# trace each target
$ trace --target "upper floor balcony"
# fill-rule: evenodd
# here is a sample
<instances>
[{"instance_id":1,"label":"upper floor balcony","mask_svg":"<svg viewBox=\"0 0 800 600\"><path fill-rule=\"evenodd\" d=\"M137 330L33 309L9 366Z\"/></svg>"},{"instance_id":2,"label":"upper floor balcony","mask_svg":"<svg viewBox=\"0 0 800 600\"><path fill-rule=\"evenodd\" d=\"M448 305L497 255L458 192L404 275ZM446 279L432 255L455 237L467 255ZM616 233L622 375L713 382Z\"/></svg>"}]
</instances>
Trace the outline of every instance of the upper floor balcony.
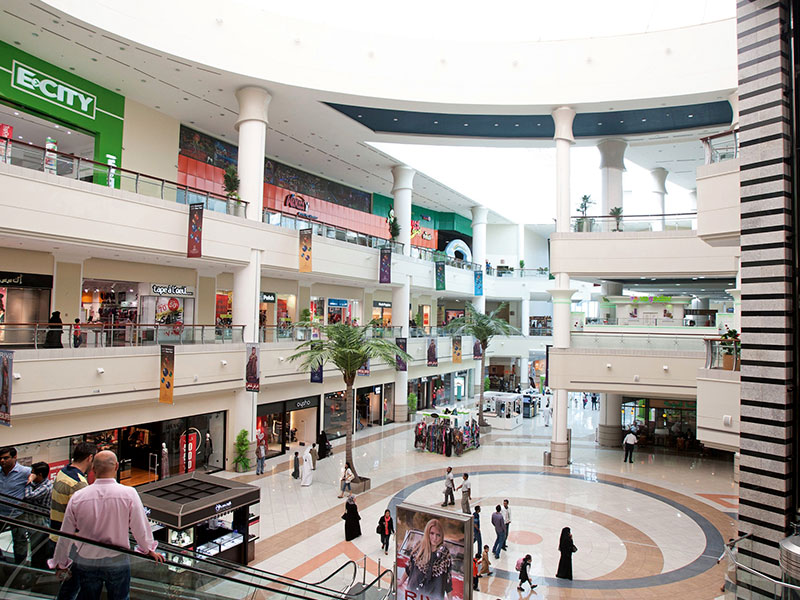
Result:
<instances>
[{"instance_id":1,"label":"upper floor balcony","mask_svg":"<svg viewBox=\"0 0 800 600\"><path fill-rule=\"evenodd\" d=\"M703 140L706 158L705 164L697 168L696 179L697 183L698 235L707 243L713 246L740 246L740 182L739 178L740 162L738 155L738 132L728 132L717 136L712 136Z\"/></svg>"},{"instance_id":2,"label":"upper floor balcony","mask_svg":"<svg viewBox=\"0 0 800 600\"><path fill-rule=\"evenodd\" d=\"M730 451L739 451L740 418L740 376L739 367L741 348L739 340L716 337L709 337L704 340L706 356L705 364L697 369L697 439L708 446Z\"/></svg>"}]
</instances>

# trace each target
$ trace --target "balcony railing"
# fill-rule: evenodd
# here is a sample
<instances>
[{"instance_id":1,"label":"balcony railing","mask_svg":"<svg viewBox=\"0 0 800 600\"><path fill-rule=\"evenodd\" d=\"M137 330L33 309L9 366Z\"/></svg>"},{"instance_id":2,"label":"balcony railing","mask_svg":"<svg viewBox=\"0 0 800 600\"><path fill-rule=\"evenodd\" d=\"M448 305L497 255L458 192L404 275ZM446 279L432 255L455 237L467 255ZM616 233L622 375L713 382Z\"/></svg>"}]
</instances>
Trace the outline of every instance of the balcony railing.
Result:
<instances>
[{"instance_id":1,"label":"balcony railing","mask_svg":"<svg viewBox=\"0 0 800 600\"><path fill-rule=\"evenodd\" d=\"M512 268L504 269L496 267L486 266L486 274L491 276L502 277L533 278L549 278L549 269L545 267L530 269L516 269Z\"/></svg>"},{"instance_id":2,"label":"balcony railing","mask_svg":"<svg viewBox=\"0 0 800 600\"><path fill-rule=\"evenodd\" d=\"M189 325L178 323L169 324L107 323L81 323L79 331L75 324L54 325L50 323L20 322L18 323L0 323L0 347L29 348L91 348L137 346L149 346L161 344L189 345L194 344L243 343L243 325Z\"/></svg>"},{"instance_id":3,"label":"balcony railing","mask_svg":"<svg viewBox=\"0 0 800 600\"><path fill-rule=\"evenodd\" d=\"M273 343L281 341L294 341L301 342L309 340L320 339L321 335L321 330L317 327L308 327L296 325L290 325L286 326L263 326L259 328L259 343ZM401 337L402 327L373 327L367 330L366 334L368 338L382 338L394 340L397 337Z\"/></svg>"},{"instance_id":4,"label":"balcony railing","mask_svg":"<svg viewBox=\"0 0 800 600\"><path fill-rule=\"evenodd\" d=\"M472 271L479 270L480 266L474 263L451 257L441 251L420 247L412 246L410 252L411 257L433 262L440 261L444 261L447 266Z\"/></svg>"},{"instance_id":5,"label":"balcony railing","mask_svg":"<svg viewBox=\"0 0 800 600\"><path fill-rule=\"evenodd\" d=\"M697 213L677 213L673 214L628 215L612 216L577 216L571 217L571 231L583 233L612 232L679 231L689 231L697 229Z\"/></svg>"},{"instance_id":6,"label":"balcony railing","mask_svg":"<svg viewBox=\"0 0 800 600\"><path fill-rule=\"evenodd\" d=\"M689 352L704 352L704 339L697 336L678 335L670 333L641 332L621 333L587 332L571 332L571 346L575 348L602 349L649 350L659 350Z\"/></svg>"},{"instance_id":7,"label":"balcony railing","mask_svg":"<svg viewBox=\"0 0 800 600\"><path fill-rule=\"evenodd\" d=\"M184 204L202 203L207 210L245 217L248 204L240 200L231 200L224 196L168 180L121 168L113 164L103 163L0 136L0 156L5 156L5 162L17 166L109 187L122 189L147 196Z\"/></svg>"},{"instance_id":8,"label":"balcony railing","mask_svg":"<svg viewBox=\"0 0 800 600\"><path fill-rule=\"evenodd\" d=\"M739 145L738 130L734 130L718 134L701 139L704 149L704 164L711 164L728 160L734 159L738 157Z\"/></svg>"},{"instance_id":9,"label":"balcony railing","mask_svg":"<svg viewBox=\"0 0 800 600\"><path fill-rule=\"evenodd\" d=\"M706 369L714 369L740 371L741 342L737 339L730 339L718 337L712 338L704 338L706 353Z\"/></svg>"},{"instance_id":10,"label":"balcony railing","mask_svg":"<svg viewBox=\"0 0 800 600\"><path fill-rule=\"evenodd\" d=\"M553 332L552 328L529 328L529 336L552 336Z\"/></svg>"}]
</instances>

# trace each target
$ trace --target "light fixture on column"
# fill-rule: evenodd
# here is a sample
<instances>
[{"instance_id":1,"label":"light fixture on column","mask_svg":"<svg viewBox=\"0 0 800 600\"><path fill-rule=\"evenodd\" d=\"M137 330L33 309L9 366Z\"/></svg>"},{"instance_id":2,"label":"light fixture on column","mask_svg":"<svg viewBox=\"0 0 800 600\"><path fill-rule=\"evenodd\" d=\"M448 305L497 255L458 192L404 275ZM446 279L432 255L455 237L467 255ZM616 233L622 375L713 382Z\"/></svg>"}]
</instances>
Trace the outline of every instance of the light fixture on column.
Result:
<instances>
[{"instance_id":1,"label":"light fixture on column","mask_svg":"<svg viewBox=\"0 0 800 600\"><path fill-rule=\"evenodd\" d=\"M730 415L723 415L723 425L727 427L731 427L732 425L732 416Z\"/></svg>"},{"instance_id":2,"label":"light fixture on column","mask_svg":"<svg viewBox=\"0 0 800 600\"><path fill-rule=\"evenodd\" d=\"M227 366L228 363L227 360L223 360L225 359L221 360L220 361L220 365L223 367Z\"/></svg>"},{"instance_id":3,"label":"light fixture on column","mask_svg":"<svg viewBox=\"0 0 800 600\"><path fill-rule=\"evenodd\" d=\"M105 372L103 367L97 367L96 371L99 376Z\"/></svg>"},{"instance_id":4,"label":"light fixture on column","mask_svg":"<svg viewBox=\"0 0 800 600\"><path fill-rule=\"evenodd\" d=\"M663 365L663 367L662 367L665 372L669 370L669 366L667 365Z\"/></svg>"},{"instance_id":5,"label":"light fixture on column","mask_svg":"<svg viewBox=\"0 0 800 600\"><path fill-rule=\"evenodd\" d=\"M17 372L14 372L13 375L14 380L20 380L21 378L21 374Z\"/></svg>"},{"instance_id":6,"label":"light fixture on column","mask_svg":"<svg viewBox=\"0 0 800 600\"><path fill-rule=\"evenodd\" d=\"M635 374L633 378L634 382L639 382L640 378L638 374Z\"/></svg>"},{"instance_id":7,"label":"light fixture on column","mask_svg":"<svg viewBox=\"0 0 800 600\"><path fill-rule=\"evenodd\" d=\"M612 368L612 364L611 363L607 363L606 365L606 369L610 369Z\"/></svg>"}]
</instances>

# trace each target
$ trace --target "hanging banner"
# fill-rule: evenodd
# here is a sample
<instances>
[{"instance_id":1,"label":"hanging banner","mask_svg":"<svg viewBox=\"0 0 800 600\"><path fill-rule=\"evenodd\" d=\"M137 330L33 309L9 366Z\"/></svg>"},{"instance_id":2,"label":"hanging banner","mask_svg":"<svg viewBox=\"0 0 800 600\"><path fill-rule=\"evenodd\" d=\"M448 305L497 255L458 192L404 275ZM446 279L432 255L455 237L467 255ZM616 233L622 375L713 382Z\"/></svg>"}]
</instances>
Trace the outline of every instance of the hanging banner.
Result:
<instances>
[{"instance_id":1,"label":"hanging banner","mask_svg":"<svg viewBox=\"0 0 800 600\"><path fill-rule=\"evenodd\" d=\"M437 291L446 290L445 269L445 261L435 261L435 288Z\"/></svg>"},{"instance_id":2,"label":"hanging banner","mask_svg":"<svg viewBox=\"0 0 800 600\"><path fill-rule=\"evenodd\" d=\"M305 229L299 230L299 272L304 273L310 273L312 270L312 228L307 228Z\"/></svg>"},{"instance_id":3,"label":"hanging banner","mask_svg":"<svg viewBox=\"0 0 800 600\"><path fill-rule=\"evenodd\" d=\"M452 336L452 363L462 363L462 340L461 336Z\"/></svg>"},{"instance_id":4,"label":"hanging banner","mask_svg":"<svg viewBox=\"0 0 800 600\"><path fill-rule=\"evenodd\" d=\"M246 391L255 392L260 392L260 349L258 343L246 343L246 353L248 357L246 365L245 382L245 387Z\"/></svg>"},{"instance_id":5,"label":"hanging banner","mask_svg":"<svg viewBox=\"0 0 800 600\"><path fill-rule=\"evenodd\" d=\"M483 354L482 348L481 344L479 340L475 340L474 342L473 349L473 359L479 360L482 358Z\"/></svg>"},{"instance_id":6,"label":"hanging banner","mask_svg":"<svg viewBox=\"0 0 800 600\"><path fill-rule=\"evenodd\" d=\"M310 383L323 383L323 366L324 366L321 362L318 368L311 368L310 373ZM312 348L315 349L319 348L320 343L316 342L312 344Z\"/></svg>"},{"instance_id":7,"label":"hanging banner","mask_svg":"<svg viewBox=\"0 0 800 600\"><path fill-rule=\"evenodd\" d=\"M173 345L161 345L160 370L160 380L159 403L173 404L174 370L175 349Z\"/></svg>"},{"instance_id":8,"label":"hanging banner","mask_svg":"<svg viewBox=\"0 0 800 600\"><path fill-rule=\"evenodd\" d=\"M483 296L483 271L479 270L474 271L474 296Z\"/></svg>"},{"instance_id":9,"label":"hanging banner","mask_svg":"<svg viewBox=\"0 0 800 600\"><path fill-rule=\"evenodd\" d=\"M368 358L363 365L358 369L357 374L359 376L369 376L370 374L370 361Z\"/></svg>"},{"instance_id":10,"label":"hanging banner","mask_svg":"<svg viewBox=\"0 0 800 600\"><path fill-rule=\"evenodd\" d=\"M392 254L390 248L381 248L380 251L379 278L379 283L391 283L391 260Z\"/></svg>"},{"instance_id":11,"label":"hanging banner","mask_svg":"<svg viewBox=\"0 0 800 600\"><path fill-rule=\"evenodd\" d=\"M0 350L0 425L11 427L11 417L10 413L12 396L13 364L13 360L14 352L9 350Z\"/></svg>"},{"instance_id":12,"label":"hanging banner","mask_svg":"<svg viewBox=\"0 0 800 600\"><path fill-rule=\"evenodd\" d=\"M202 258L202 237L203 215L203 204L197 203L189 204L189 219L187 245L187 258Z\"/></svg>"},{"instance_id":13,"label":"hanging banner","mask_svg":"<svg viewBox=\"0 0 800 600\"><path fill-rule=\"evenodd\" d=\"M427 366L432 367L438 366L438 350L437 346L438 338L434 337L429 338L427 349Z\"/></svg>"},{"instance_id":14,"label":"hanging banner","mask_svg":"<svg viewBox=\"0 0 800 600\"><path fill-rule=\"evenodd\" d=\"M7 138L5 139L0 139L0 163L11 163L13 130L13 126L6 124L0 123L0 138Z\"/></svg>"},{"instance_id":15,"label":"hanging banner","mask_svg":"<svg viewBox=\"0 0 800 600\"><path fill-rule=\"evenodd\" d=\"M473 528L471 515L457 513L404 502L396 508L396 576L397 586L396 599L401 600L442 600L449 598L473 600L472 569ZM422 563L427 557L427 563Z\"/></svg>"},{"instance_id":16,"label":"hanging banner","mask_svg":"<svg viewBox=\"0 0 800 600\"><path fill-rule=\"evenodd\" d=\"M407 371L407 363L401 356L397 355L396 358L396 371L403 372ZM396 346L406 353L407 349L407 338L403 337L399 337L395 339Z\"/></svg>"}]
</instances>

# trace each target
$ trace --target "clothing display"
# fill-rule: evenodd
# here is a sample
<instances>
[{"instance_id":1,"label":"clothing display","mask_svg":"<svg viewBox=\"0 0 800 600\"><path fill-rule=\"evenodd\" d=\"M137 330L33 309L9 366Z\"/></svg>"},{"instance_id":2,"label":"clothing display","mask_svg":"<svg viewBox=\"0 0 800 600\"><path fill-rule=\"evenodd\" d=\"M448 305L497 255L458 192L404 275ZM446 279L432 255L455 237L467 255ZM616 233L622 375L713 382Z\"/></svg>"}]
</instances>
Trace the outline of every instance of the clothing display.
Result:
<instances>
[{"instance_id":1,"label":"clothing display","mask_svg":"<svg viewBox=\"0 0 800 600\"><path fill-rule=\"evenodd\" d=\"M480 427L476 419L472 418L466 420L463 425L459 425L459 418L440 418L437 414L426 418L415 427L415 435L414 448L448 456L460 456L466 451L480 446Z\"/></svg>"}]
</instances>

